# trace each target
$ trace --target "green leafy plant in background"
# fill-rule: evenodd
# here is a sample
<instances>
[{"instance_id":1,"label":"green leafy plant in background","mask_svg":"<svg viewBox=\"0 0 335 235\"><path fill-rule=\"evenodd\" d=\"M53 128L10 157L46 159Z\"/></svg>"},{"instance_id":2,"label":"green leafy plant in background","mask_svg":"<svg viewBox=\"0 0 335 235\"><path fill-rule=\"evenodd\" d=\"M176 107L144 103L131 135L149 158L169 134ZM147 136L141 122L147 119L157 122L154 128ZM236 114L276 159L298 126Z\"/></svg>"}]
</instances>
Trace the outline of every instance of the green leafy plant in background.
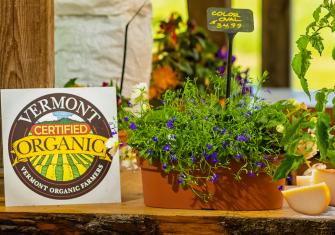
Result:
<instances>
[{"instance_id":1,"label":"green leafy plant in background","mask_svg":"<svg viewBox=\"0 0 335 235\"><path fill-rule=\"evenodd\" d=\"M324 50L324 40L321 33L327 29L334 33L335 31L335 3L331 0L325 0L313 13L314 21L309 24L306 29L306 33L300 36L296 43L299 51L294 57L292 63L292 67L294 71L300 80L301 85L306 94L311 98L311 95L308 86L308 82L306 78L306 75L311 64L312 56L312 50L316 50L321 57ZM335 61L335 45L332 51L332 56Z\"/></svg>"},{"instance_id":2,"label":"green leafy plant in background","mask_svg":"<svg viewBox=\"0 0 335 235\"><path fill-rule=\"evenodd\" d=\"M282 107L283 112L289 117L289 122L287 122L285 127L284 136L281 143L285 150L285 158L275 173L274 178L276 180L287 177L290 172L299 168L304 163L311 167L310 160L313 156L318 154L318 161L325 163L331 164L335 167L335 139L334 134L335 130L335 126L332 122L332 118L326 108L330 98L330 95L335 94L335 85L333 89L325 88L318 90L315 95L316 103L315 112L308 109L306 105L302 108L296 102L292 102L289 106L286 101L281 101L282 104L286 104ZM301 85L306 94L311 98L311 95L308 86L308 82L306 78L306 74L311 64L312 56L312 49L316 50L321 56L324 49L324 41L321 35L322 30L329 29L335 33L335 5L333 1L325 0L313 13L314 21L307 26L305 35L301 35L296 43L300 53L295 55L292 64L293 69L300 79ZM332 106L333 120L335 120L335 98L332 99ZM335 46L332 55L335 61Z\"/></svg>"},{"instance_id":3,"label":"green leafy plant in background","mask_svg":"<svg viewBox=\"0 0 335 235\"><path fill-rule=\"evenodd\" d=\"M283 136L281 143L285 152L285 157L274 176L274 180L276 180L287 177L291 171L296 170L303 164L306 163L308 167L311 167L311 159L315 156L319 162L332 164L335 167L335 136L334 138L335 127L334 123L332 123L330 114L326 110L329 95L335 93L333 89L327 89L325 88L317 92L316 97L317 102L315 111L308 109L305 104L300 104L293 100L287 100L278 102L277 104L282 111L288 118L288 122L284 125Z\"/></svg>"},{"instance_id":4,"label":"green leafy plant in background","mask_svg":"<svg viewBox=\"0 0 335 235\"><path fill-rule=\"evenodd\" d=\"M204 90L212 92L209 88L213 87L211 83L210 77L218 74L225 78L228 55L226 48L220 48L212 42L210 40L204 30L191 22L184 23L180 15L173 13L168 20L161 21L158 33L158 38L155 39L156 50L153 55L153 69L149 95L151 101L159 100L166 91L171 89L181 88L188 77L195 81L200 90ZM233 77L240 81L243 92L250 92L251 88L248 86L249 74L248 70L234 64L233 71ZM237 58L233 56L233 62ZM187 25L187 27L182 27L182 25Z\"/></svg>"}]
</instances>

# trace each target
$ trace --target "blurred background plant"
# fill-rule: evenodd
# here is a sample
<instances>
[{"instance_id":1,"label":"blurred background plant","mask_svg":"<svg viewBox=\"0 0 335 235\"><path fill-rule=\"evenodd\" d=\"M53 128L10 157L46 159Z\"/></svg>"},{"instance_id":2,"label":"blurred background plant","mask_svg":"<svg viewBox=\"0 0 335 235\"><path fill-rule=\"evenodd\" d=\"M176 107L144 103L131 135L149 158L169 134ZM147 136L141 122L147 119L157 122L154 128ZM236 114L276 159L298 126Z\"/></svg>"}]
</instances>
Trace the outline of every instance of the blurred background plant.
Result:
<instances>
[{"instance_id":1,"label":"blurred background plant","mask_svg":"<svg viewBox=\"0 0 335 235\"><path fill-rule=\"evenodd\" d=\"M201 91L213 92L213 87L210 83L210 77L217 74L225 79L228 54L226 48L220 48L209 40L205 32L202 28L198 27L192 22L183 22L182 17L176 13L172 13L167 21L161 21L159 27L155 41L155 51L153 54L153 69L151 82L149 92L149 98L152 104L157 105L162 96L167 90L172 89L181 88L184 82L189 78L195 81ZM252 92L249 84L249 70L236 65L234 65L233 71L233 75L239 82L244 93ZM234 55L233 62L237 59Z\"/></svg>"}]
</instances>

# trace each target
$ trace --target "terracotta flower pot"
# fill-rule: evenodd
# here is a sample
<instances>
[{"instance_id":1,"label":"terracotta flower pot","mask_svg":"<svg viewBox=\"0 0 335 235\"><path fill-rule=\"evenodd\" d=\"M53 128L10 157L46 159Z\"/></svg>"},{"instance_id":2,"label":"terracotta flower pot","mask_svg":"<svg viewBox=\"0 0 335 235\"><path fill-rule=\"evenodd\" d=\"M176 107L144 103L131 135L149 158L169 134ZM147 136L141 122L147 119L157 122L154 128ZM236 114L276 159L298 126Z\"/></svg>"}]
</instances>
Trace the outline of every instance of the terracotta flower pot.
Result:
<instances>
[{"instance_id":1,"label":"terracotta flower pot","mask_svg":"<svg viewBox=\"0 0 335 235\"><path fill-rule=\"evenodd\" d=\"M243 175L241 181L235 181L233 173L235 169L239 169L238 164L232 164L231 170L223 169L217 172L219 177L215 183L209 182L205 188L200 189L211 193L213 196L211 201L207 203L202 202L190 189L184 189L177 183L178 175L174 174L167 174L162 171L159 164L150 166L147 161L140 161L143 185L144 200L145 206L164 208L195 209L237 210L269 210L282 208L283 198L281 193L278 189L279 186L284 185L285 179L275 182L272 181L271 177L263 173L258 176L252 177L248 175Z\"/></svg>"}]
</instances>

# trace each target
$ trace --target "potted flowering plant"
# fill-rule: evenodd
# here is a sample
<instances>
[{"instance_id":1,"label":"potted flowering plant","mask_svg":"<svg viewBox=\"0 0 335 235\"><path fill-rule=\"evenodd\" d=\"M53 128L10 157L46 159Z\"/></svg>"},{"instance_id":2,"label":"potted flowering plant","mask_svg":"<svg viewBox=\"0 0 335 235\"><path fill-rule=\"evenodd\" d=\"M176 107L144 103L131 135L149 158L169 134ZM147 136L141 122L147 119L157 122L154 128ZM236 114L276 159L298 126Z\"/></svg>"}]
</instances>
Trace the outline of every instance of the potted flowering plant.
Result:
<instances>
[{"instance_id":1,"label":"potted flowering plant","mask_svg":"<svg viewBox=\"0 0 335 235\"><path fill-rule=\"evenodd\" d=\"M251 210L276 209L282 207L282 196L278 188L282 187L284 180L274 182L271 178L277 167L282 149L280 145L283 134L277 131L278 127L287 121L287 116L279 110L277 106L268 104L258 97L259 89L266 77L259 79L254 95L244 93L239 81L235 79L233 95L228 104L220 97L224 97L225 80L218 76L212 76L211 81L214 93L201 92L200 88L192 81L188 80L185 84L183 90L169 91L164 95L163 105L154 109L149 106L145 88L138 89L138 96L134 101L133 105L138 107L126 112L124 120L128 125L128 144L133 148L138 150L143 182L144 198L145 204L149 206L171 208L198 208L233 210Z\"/></svg>"}]
</instances>

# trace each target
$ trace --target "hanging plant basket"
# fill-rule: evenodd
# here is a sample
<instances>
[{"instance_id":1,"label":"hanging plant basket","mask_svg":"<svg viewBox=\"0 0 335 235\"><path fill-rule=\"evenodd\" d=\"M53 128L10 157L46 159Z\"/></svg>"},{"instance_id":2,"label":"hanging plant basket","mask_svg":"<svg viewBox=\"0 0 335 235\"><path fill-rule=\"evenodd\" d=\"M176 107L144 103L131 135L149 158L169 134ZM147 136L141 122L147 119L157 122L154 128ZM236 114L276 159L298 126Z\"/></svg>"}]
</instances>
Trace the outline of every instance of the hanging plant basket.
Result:
<instances>
[{"instance_id":1,"label":"hanging plant basket","mask_svg":"<svg viewBox=\"0 0 335 235\"><path fill-rule=\"evenodd\" d=\"M220 210L239 211L266 210L281 209L283 202L283 198L281 192L277 189L285 184L285 179L274 182L271 177L264 173L261 173L257 176L243 175L241 180L237 181L234 177L233 173L241 167L238 163L232 163L230 170L226 169L218 170L216 173L219 177L215 183L209 182L205 186L197 188L199 191L212 195L210 199L206 202L197 197L190 188L183 188L177 183L178 175L173 173L165 174L159 163L150 165L144 160L140 160L143 186L144 202L146 206L162 208L193 209L207 209Z\"/></svg>"}]
</instances>

